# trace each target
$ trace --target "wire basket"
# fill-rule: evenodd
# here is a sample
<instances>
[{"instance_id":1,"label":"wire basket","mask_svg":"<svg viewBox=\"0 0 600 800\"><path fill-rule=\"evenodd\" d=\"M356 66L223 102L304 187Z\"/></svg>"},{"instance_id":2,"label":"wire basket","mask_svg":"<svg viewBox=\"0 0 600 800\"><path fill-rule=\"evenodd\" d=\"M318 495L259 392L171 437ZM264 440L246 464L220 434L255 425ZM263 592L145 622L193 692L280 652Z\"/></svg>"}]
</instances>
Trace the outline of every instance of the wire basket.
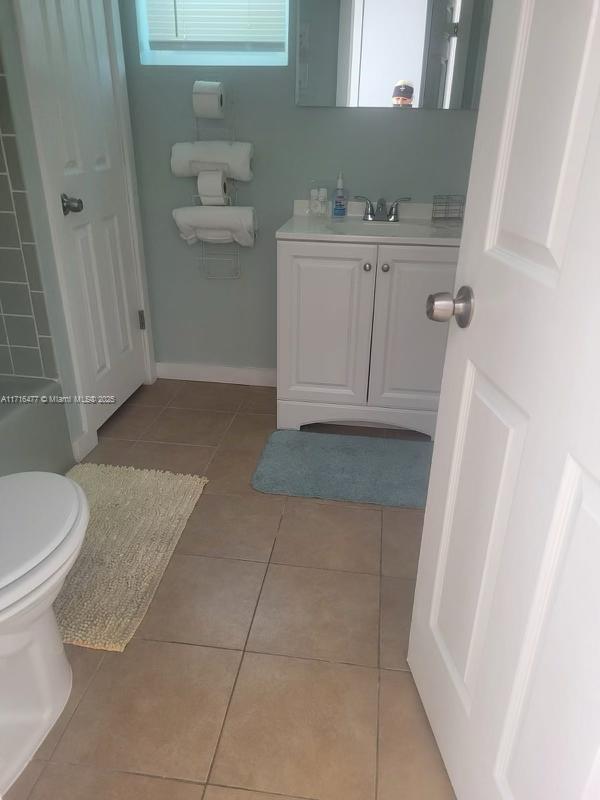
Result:
<instances>
[{"instance_id":1,"label":"wire basket","mask_svg":"<svg viewBox=\"0 0 600 800\"><path fill-rule=\"evenodd\" d=\"M465 195L453 194L445 195L434 195L432 205L432 219L449 219L462 220L464 217L464 212L466 199Z\"/></svg>"}]
</instances>

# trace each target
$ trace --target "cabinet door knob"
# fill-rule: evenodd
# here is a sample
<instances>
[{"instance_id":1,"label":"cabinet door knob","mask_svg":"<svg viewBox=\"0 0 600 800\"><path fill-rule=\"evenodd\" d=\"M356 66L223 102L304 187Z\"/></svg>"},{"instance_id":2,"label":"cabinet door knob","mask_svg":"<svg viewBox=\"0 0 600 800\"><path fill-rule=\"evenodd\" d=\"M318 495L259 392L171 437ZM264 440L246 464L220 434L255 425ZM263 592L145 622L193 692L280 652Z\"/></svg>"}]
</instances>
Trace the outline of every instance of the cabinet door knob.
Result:
<instances>
[{"instance_id":1,"label":"cabinet door knob","mask_svg":"<svg viewBox=\"0 0 600 800\"><path fill-rule=\"evenodd\" d=\"M386 273L390 271L390 265L386 263L384 263L381 268L382 272Z\"/></svg>"},{"instance_id":2,"label":"cabinet door knob","mask_svg":"<svg viewBox=\"0 0 600 800\"><path fill-rule=\"evenodd\" d=\"M372 264L367 262L363 266L364 271L369 272L372 270Z\"/></svg>"}]
</instances>

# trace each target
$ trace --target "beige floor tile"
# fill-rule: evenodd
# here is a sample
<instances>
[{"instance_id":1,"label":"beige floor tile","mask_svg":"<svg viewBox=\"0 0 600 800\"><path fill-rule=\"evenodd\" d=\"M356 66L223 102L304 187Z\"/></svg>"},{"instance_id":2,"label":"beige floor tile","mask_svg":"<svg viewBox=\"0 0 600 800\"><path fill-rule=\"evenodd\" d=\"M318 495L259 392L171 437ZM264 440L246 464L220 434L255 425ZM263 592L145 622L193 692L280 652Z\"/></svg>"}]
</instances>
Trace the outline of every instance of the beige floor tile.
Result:
<instances>
[{"instance_id":1,"label":"beige floor tile","mask_svg":"<svg viewBox=\"0 0 600 800\"><path fill-rule=\"evenodd\" d=\"M148 611L136 635L140 638L243 649L260 590L266 566L254 562L186 555L175 555L167 568Z\"/></svg>"},{"instance_id":2,"label":"beige floor tile","mask_svg":"<svg viewBox=\"0 0 600 800\"><path fill-rule=\"evenodd\" d=\"M288 795L315 798L319 800L374 800L377 714L377 671L358 667L270 656L247 654L244 659L227 718L211 777L214 783Z\"/></svg>"},{"instance_id":3,"label":"beige floor tile","mask_svg":"<svg viewBox=\"0 0 600 800\"><path fill-rule=\"evenodd\" d=\"M206 474L209 479L209 483L204 491L209 494L251 494L255 496L274 496L272 495L264 495L255 491L251 485L251 480L256 468L261 452L254 450L241 450L229 447L225 449L221 445L212 460L207 470Z\"/></svg>"},{"instance_id":4,"label":"beige floor tile","mask_svg":"<svg viewBox=\"0 0 600 800\"><path fill-rule=\"evenodd\" d=\"M383 512L382 561L382 573L389 576L412 579L416 578L424 515L424 511L419 509L393 509L385 508Z\"/></svg>"},{"instance_id":5,"label":"beige floor tile","mask_svg":"<svg viewBox=\"0 0 600 800\"><path fill-rule=\"evenodd\" d=\"M182 381L178 390L170 402L171 407L235 412L239 409L245 396L246 390L245 386L233 384L186 381Z\"/></svg>"},{"instance_id":6,"label":"beige floor tile","mask_svg":"<svg viewBox=\"0 0 600 800\"><path fill-rule=\"evenodd\" d=\"M268 562L277 533L284 501L282 497L255 495L240 496L204 494L198 502L188 521L177 547L177 552L197 555L218 556Z\"/></svg>"},{"instance_id":7,"label":"beige floor tile","mask_svg":"<svg viewBox=\"0 0 600 800\"><path fill-rule=\"evenodd\" d=\"M137 440L156 420L162 411L160 407L125 404L110 417L98 431L98 437L103 438L112 438L130 440Z\"/></svg>"},{"instance_id":8,"label":"beige floor tile","mask_svg":"<svg viewBox=\"0 0 600 800\"><path fill-rule=\"evenodd\" d=\"M272 559L273 563L280 563L379 574L380 562L381 511L312 502L300 502L291 497L286 502L285 508Z\"/></svg>"},{"instance_id":9,"label":"beige floor tile","mask_svg":"<svg viewBox=\"0 0 600 800\"><path fill-rule=\"evenodd\" d=\"M107 464L117 466L130 466L130 455L134 442L125 440L105 438L100 438L98 445L84 458L84 462L88 462L100 464Z\"/></svg>"},{"instance_id":10,"label":"beige floor tile","mask_svg":"<svg viewBox=\"0 0 600 800\"><path fill-rule=\"evenodd\" d=\"M108 653L68 726L53 756L53 761L72 763L204 782L215 749L241 655L235 651L186 645L133 640L122 654Z\"/></svg>"},{"instance_id":11,"label":"beige floor tile","mask_svg":"<svg viewBox=\"0 0 600 800\"><path fill-rule=\"evenodd\" d=\"M16 781L4 796L4 800L29 800L32 791L41 774L46 766L46 762L35 760L29 763Z\"/></svg>"},{"instance_id":12,"label":"beige floor tile","mask_svg":"<svg viewBox=\"0 0 600 800\"><path fill-rule=\"evenodd\" d=\"M104 656L104 652L65 644L65 650L73 672L73 681L71 693L66 706L59 718L36 753L36 759L50 759L69 721L100 665Z\"/></svg>"},{"instance_id":13,"label":"beige floor tile","mask_svg":"<svg viewBox=\"0 0 600 800\"><path fill-rule=\"evenodd\" d=\"M410 673L382 671L381 676L378 800L397 800L403 798L414 800L451 800L455 798L433 735Z\"/></svg>"},{"instance_id":14,"label":"beige floor tile","mask_svg":"<svg viewBox=\"0 0 600 800\"><path fill-rule=\"evenodd\" d=\"M377 667L378 655L379 580L377 576L286 566L270 565L248 641L248 648L254 651L328 660Z\"/></svg>"},{"instance_id":15,"label":"beige floor tile","mask_svg":"<svg viewBox=\"0 0 600 800\"><path fill-rule=\"evenodd\" d=\"M133 444L132 448L126 455L129 464L134 467L148 469L165 470L177 473L205 475L207 467L215 452L215 448L206 446L162 443L140 441Z\"/></svg>"},{"instance_id":16,"label":"beige floor tile","mask_svg":"<svg viewBox=\"0 0 600 800\"><path fill-rule=\"evenodd\" d=\"M277 428L276 415L272 414L266 414L238 413L222 441L222 449L232 449L251 452L258 456L262 451L269 435Z\"/></svg>"},{"instance_id":17,"label":"beige floor tile","mask_svg":"<svg viewBox=\"0 0 600 800\"><path fill-rule=\"evenodd\" d=\"M147 441L210 446L218 445L233 418L233 414L224 412L173 408L169 407L162 411L160 416L149 429L147 429L142 438Z\"/></svg>"},{"instance_id":18,"label":"beige floor tile","mask_svg":"<svg viewBox=\"0 0 600 800\"><path fill-rule=\"evenodd\" d=\"M169 404L169 403L181 387L182 381L158 378L153 384L147 385L143 385L129 398L128 403L152 406L159 406L163 407Z\"/></svg>"},{"instance_id":19,"label":"beige floor tile","mask_svg":"<svg viewBox=\"0 0 600 800\"><path fill-rule=\"evenodd\" d=\"M236 789L225 787L214 786L208 785L203 800L298 800L298 798L293 798L288 795L286 796L280 794L276 795L268 793L258 792L242 789Z\"/></svg>"},{"instance_id":20,"label":"beige floor tile","mask_svg":"<svg viewBox=\"0 0 600 800\"><path fill-rule=\"evenodd\" d=\"M100 771L91 767L59 764L49 764L44 774L35 787L30 800L202 800L204 789L203 785L152 777L115 772Z\"/></svg>"},{"instance_id":21,"label":"beige floor tile","mask_svg":"<svg viewBox=\"0 0 600 800\"><path fill-rule=\"evenodd\" d=\"M408 670L407 657L415 587L415 581L383 576L382 581L380 643L380 666L384 668L402 670Z\"/></svg>"},{"instance_id":22,"label":"beige floor tile","mask_svg":"<svg viewBox=\"0 0 600 800\"><path fill-rule=\"evenodd\" d=\"M276 414L277 408L276 387L246 387L244 399L241 406L240 411L254 413L265 413Z\"/></svg>"}]
</instances>

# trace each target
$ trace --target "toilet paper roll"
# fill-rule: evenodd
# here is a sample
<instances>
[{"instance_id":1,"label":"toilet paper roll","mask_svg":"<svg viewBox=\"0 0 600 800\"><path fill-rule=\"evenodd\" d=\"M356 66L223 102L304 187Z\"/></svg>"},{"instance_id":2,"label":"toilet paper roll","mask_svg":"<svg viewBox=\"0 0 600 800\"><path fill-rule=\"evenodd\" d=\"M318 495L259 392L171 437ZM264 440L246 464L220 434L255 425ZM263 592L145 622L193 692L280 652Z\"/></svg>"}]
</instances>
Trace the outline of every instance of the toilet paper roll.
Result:
<instances>
[{"instance_id":1,"label":"toilet paper roll","mask_svg":"<svg viewBox=\"0 0 600 800\"><path fill-rule=\"evenodd\" d=\"M200 118L208 118L215 119L224 117L224 107L225 103L224 88L222 82L195 81L193 87L193 95L192 102L194 116Z\"/></svg>"},{"instance_id":2,"label":"toilet paper roll","mask_svg":"<svg viewBox=\"0 0 600 800\"><path fill-rule=\"evenodd\" d=\"M198 174L197 182L198 194L200 197L202 205L209 205L216 206L229 204L228 188L224 171L219 170L213 171L203 171Z\"/></svg>"}]
</instances>

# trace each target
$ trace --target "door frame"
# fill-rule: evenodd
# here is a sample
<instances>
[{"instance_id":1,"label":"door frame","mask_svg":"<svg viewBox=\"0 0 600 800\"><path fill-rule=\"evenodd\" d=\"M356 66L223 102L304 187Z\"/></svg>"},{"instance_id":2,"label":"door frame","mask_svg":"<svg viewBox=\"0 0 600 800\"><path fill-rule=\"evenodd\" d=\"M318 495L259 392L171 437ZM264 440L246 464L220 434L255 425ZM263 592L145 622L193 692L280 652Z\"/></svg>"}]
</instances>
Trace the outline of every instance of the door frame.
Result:
<instances>
[{"instance_id":1,"label":"door frame","mask_svg":"<svg viewBox=\"0 0 600 800\"><path fill-rule=\"evenodd\" d=\"M118 0L102 0L105 12L110 55L110 63L117 110L117 125L124 163L128 215L131 234L136 295L139 308L144 310L146 327L142 332L145 381L151 384L156 378L156 366L152 335L152 330L135 165ZM85 393L81 384L81 362L77 344L78 332L74 324L74 313L68 302L69 295L66 289L66 268L57 257L59 232L52 214L46 213L46 219L39 221L49 227L53 271L56 275L64 316L64 330L69 356L56 353L63 395L80 395ZM12 3L18 42L20 66L24 76L25 102L32 125L32 140L41 175L42 203L47 213L46 191L48 168L38 146L39 133L34 106L31 101L29 67L24 55L19 3ZM79 461L96 446L98 441L97 430L90 426L86 406L69 404L66 408L69 431L74 458ZM32 208L33 222L36 226L35 213Z\"/></svg>"}]
</instances>

